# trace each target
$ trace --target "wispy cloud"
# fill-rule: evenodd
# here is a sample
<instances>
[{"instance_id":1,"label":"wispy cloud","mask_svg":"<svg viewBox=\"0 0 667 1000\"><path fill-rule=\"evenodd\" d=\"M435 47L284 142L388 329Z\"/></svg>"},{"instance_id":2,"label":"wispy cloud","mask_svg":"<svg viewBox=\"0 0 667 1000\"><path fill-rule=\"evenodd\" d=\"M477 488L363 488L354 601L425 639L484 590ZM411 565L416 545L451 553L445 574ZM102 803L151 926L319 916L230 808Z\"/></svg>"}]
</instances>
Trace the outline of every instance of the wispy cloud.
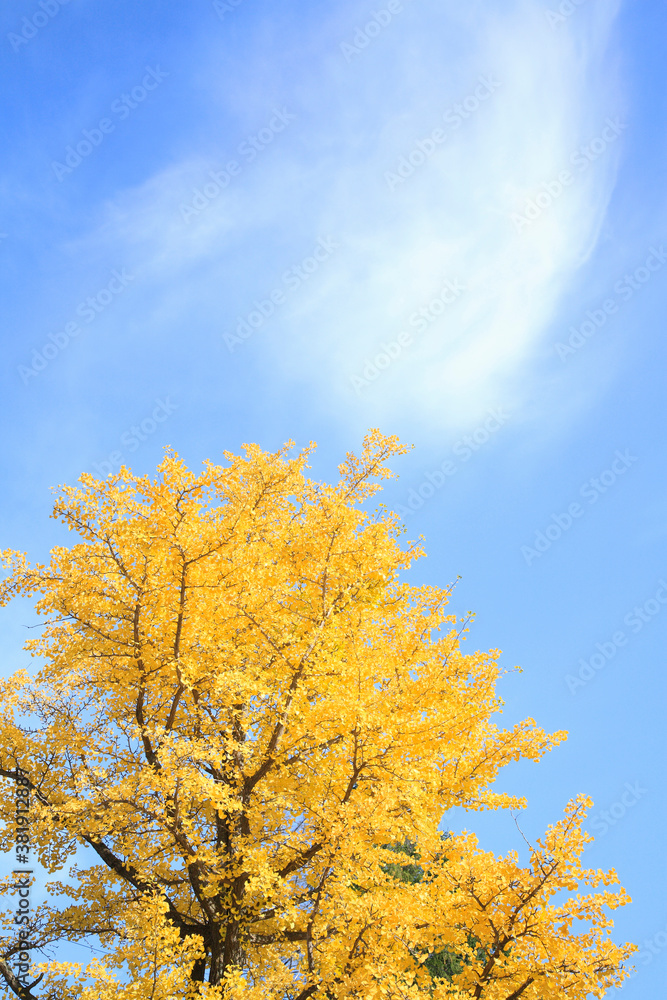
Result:
<instances>
[{"instance_id":1,"label":"wispy cloud","mask_svg":"<svg viewBox=\"0 0 667 1000\"><path fill-rule=\"evenodd\" d=\"M330 57L312 68L302 107L293 106L297 120L185 225L178 207L226 163L244 137L239 131L218 159L196 152L108 202L95 239L124 248L129 265L168 285L172 302L176 283L184 312L193 296L210 311L212 338L275 283L282 269L307 252L313 237L331 233L342 245L327 267L286 304L260 347L269 362L311 382L330 404L372 409L379 417L408 408L435 426L472 424L499 398L518 409L528 388L531 360L540 337L553 320L564 289L595 246L614 183L627 123L618 84L604 56L619 4L587 5L555 31L542 4L521 0L479 20L453 3L407 4L397 26L391 25L352 61L339 51L346 34L332 40ZM436 295L446 279L459 281L468 291L421 333L415 328L414 344L357 400L351 380L366 361L410 323L412 313ZM261 247L252 274L235 270L236 250L250 239ZM385 176L403 161L418 166L398 184L388 184ZM492 94L474 105L480 78L495 81ZM419 145L436 130L445 133L434 149ZM218 284L200 279L214 270L221 276ZM346 32L352 37L359 18L352 15ZM423 162L411 153L419 148L429 151ZM281 239L288 218L291 243Z\"/></svg>"}]
</instances>

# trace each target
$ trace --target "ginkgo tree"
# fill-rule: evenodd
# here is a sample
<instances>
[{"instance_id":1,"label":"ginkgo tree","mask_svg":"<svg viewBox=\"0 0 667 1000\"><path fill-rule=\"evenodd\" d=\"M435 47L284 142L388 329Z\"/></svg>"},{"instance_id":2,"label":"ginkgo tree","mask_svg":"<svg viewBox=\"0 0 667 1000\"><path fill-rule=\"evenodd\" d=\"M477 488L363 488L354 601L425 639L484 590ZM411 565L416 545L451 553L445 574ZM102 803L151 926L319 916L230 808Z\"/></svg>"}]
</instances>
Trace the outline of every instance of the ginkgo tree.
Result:
<instances>
[{"instance_id":1,"label":"ginkgo tree","mask_svg":"<svg viewBox=\"0 0 667 1000\"><path fill-rule=\"evenodd\" d=\"M579 796L531 850L526 864L481 850L473 834L441 836L446 810L520 808L524 800L492 790L500 768L519 759L537 760L567 735L545 733L530 718L506 730L496 726L498 651L462 653L464 626L446 612L450 589L408 585L401 577L422 548L401 542L402 526L393 512L367 504L390 472L386 462L406 449L395 439L371 430L359 456L348 454L335 486L313 482L306 474L309 451L268 453L253 445L196 475L169 451L153 479L123 470L101 482L88 475L58 493L53 514L78 536L73 545L53 548L49 565L30 566L24 556L8 550L1 599L32 595L45 623L26 646L40 663L3 681L0 692L0 768L4 829L0 849L11 851L14 837L13 787L22 774L31 794L30 833L34 857L54 878L32 916L30 982L17 976L15 957L21 948L14 919L18 875L6 876L1 974L6 991L25 1000L167 1000L198 997L252 1000L327 998L474 1000L584 1000L622 982L633 946L612 943L610 911L629 901L615 874L581 867L587 799ZM95 956L83 965L58 960L58 946L89 944ZM397 878L397 848L411 844L419 877Z\"/></svg>"}]
</instances>

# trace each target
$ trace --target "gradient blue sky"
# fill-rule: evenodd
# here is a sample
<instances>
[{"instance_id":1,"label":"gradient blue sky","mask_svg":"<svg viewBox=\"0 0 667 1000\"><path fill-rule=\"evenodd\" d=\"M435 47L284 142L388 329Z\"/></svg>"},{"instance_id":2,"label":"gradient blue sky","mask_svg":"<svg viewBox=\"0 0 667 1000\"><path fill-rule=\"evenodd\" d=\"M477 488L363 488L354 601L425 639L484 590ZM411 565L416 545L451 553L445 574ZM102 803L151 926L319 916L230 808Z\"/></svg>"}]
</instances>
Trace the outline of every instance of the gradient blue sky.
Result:
<instances>
[{"instance_id":1,"label":"gradient blue sky","mask_svg":"<svg viewBox=\"0 0 667 1000\"><path fill-rule=\"evenodd\" d=\"M409 538L424 534L428 553L410 577L445 585L460 575L452 610L477 613L468 641L473 648L501 648L505 667L523 667L500 682L507 724L529 715L548 728L570 730L570 739L540 764L509 769L499 784L530 798L520 826L530 838L558 819L568 798L581 791L593 796L591 866L614 866L635 902L617 915L616 938L641 944L637 975L622 989L628 1000L663 995L667 962L664 841L665 671L667 548L664 385L667 218L664 191L667 113L664 80L667 8L663 0L590 0L547 4L538 0L318 2L251 0L188 3L73 0L54 11L54 0L6 0L1 9L2 141L0 156L0 298L3 317L1 543L42 561L64 533L49 517L53 487L88 471L105 474L125 462L138 472L152 471L169 444L194 468L252 440L271 450L288 440L319 442L312 475L331 479L345 450L358 448L365 430L374 425L415 445L381 499L405 511ZM476 829L484 847L504 851L523 843L510 816L448 816L449 827ZM19 603L0 616L5 672L21 666L30 608Z\"/></svg>"}]
</instances>

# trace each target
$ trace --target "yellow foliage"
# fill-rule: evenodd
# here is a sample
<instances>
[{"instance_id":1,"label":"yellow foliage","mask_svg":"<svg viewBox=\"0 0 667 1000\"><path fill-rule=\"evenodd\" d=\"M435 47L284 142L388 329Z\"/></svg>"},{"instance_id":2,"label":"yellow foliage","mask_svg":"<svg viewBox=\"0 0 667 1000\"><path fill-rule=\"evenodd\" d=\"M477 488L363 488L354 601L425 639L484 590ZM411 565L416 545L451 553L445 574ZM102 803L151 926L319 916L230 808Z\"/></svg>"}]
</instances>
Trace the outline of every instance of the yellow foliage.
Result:
<instances>
[{"instance_id":1,"label":"yellow foliage","mask_svg":"<svg viewBox=\"0 0 667 1000\"><path fill-rule=\"evenodd\" d=\"M495 725L498 651L463 654L455 618L446 613L447 589L408 586L400 577L422 550L398 544L402 526L391 512L363 507L390 473L385 462L406 449L372 430L359 457L348 455L333 487L306 478L308 451L290 458L291 444L273 455L249 445L243 458L226 453L227 468L207 463L198 477L169 452L153 480L123 470L103 482L86 475L59 494L54 512L80 540L52 551L50 565L31 567L18 553L4 553L10 571L0 596L33 595L46 624L26 645L41 662L33 679L23 671L1 684L0 745L5 849L12 833L11 784L21 766L32 786L31 841L41 864L55 875L78 852L69 882L52 882L50 900L36 915L36 943L94 940L105 955L83 967L47 961L35 996L82 1000L378 998L470 1000L583 1000L621 982L633 947L612 944L608 911L628 901L623 891L580 894L581 887L612 884L616 874L581 869L582 823L589 801L580 797L534 848L527 866L482 851L470 833L443 840L438 828L449 808L514 808L524 801L491 790L500 768L522 757L537 760L566 736L545 733L530 719L506 731ZM398 856L387 848L407 840L418 845L421 881L404 883L387 870ZM451 974L434 981L424 963L429 953L445 951L456 958ZM11 955L11 911L6 911L6 954Z\"/></svg>"}]
</instances>

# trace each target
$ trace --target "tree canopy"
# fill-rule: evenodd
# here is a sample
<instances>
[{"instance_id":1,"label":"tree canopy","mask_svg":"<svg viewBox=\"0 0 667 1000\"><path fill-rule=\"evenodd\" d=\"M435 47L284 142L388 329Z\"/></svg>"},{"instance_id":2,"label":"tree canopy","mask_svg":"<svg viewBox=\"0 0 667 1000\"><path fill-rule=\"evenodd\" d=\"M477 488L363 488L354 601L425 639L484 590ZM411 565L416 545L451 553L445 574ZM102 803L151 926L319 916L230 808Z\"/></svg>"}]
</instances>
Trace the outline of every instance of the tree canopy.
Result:
<instances>
[{"instance_id":1,"label":"tree canopy","mask_svg":"<svg viewBox=\"0 0 667 1000\"><path fill-rule=\"evenodd\" d=\"M579 795L530 850L527 864L482 850L471 832L441 837L446 811L520 808L525 801L492 789L499 771L513 760L537 760L567 735L546 733L530 718L506 730L497 726L498 651L465 653L460 649L465 625L446 612L450 588L409 585L401 578L422 548L401 543L402 527L393 512L367 504L390 472L385 463L405 450L396 439L371 431L359 457L348 453L335 486L307 479L308 450L267 453L253 445L196 475L169 451L152 480L125 469L101 482L88 475L60 491L53 511L79 538L73 545L53 548L49 565L30 566L22 554L4 552L8 573L0 593L3 603L17 595L33 595L44 626L26 645L39 662L34 674L22 670L0 684L0 775L4 786L2 850L13 848L12 785L23 771L31 791L31 834L33 854L55 879L32 921L34 986L21 985L12 970L17 944L13 905L17 876L5 877L4 950L0 971L9 992L28 1000L167 1000L197 997L252 1000L327 998L471 1000L584 1000L622 982L632 946L612 943L609 911L629 901L615 874L581 866L587 798ZM56 960L59 942L92 943L102 953L81 966Z\"/></svg>"}]
</instances>

